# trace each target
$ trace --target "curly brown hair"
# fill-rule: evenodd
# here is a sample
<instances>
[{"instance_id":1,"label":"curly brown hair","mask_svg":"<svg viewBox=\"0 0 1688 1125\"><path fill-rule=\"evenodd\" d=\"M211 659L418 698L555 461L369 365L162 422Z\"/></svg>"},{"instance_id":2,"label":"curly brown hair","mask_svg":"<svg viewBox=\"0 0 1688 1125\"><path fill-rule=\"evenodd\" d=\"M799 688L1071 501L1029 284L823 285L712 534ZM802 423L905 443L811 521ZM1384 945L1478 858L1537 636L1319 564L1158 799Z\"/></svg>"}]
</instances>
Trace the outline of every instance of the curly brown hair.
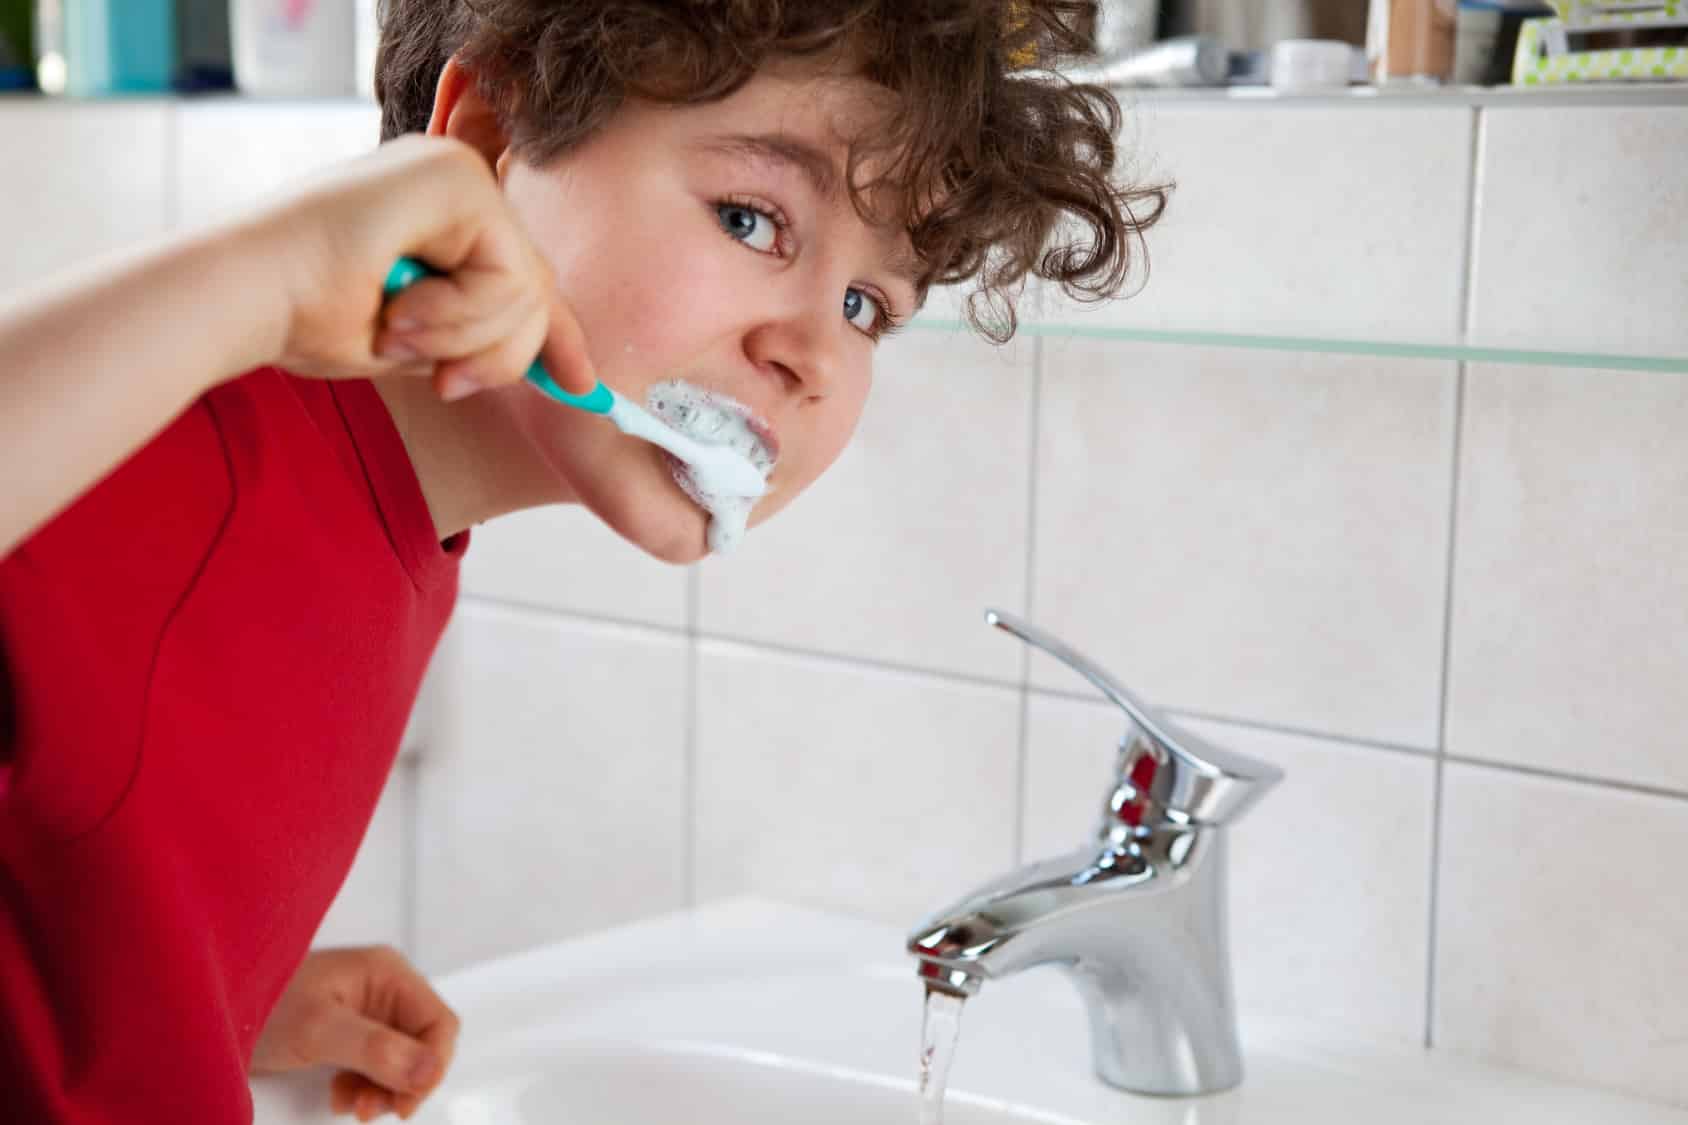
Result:
<instances>
[{"instance_id":1,"label":"curly brown hair","mask_svg":"<svg viewBox=\"0 0 1688 1125\"><path fill-rule=\"evenodd\" d=\"M1102 300L1120 291L1133 265L1133 245L1164 210L1168 185L1123 185L1115 176L1120 107L1108 91L1059 79L1050 69L1087 51L1095 0L386 0L377 75L384 139L427 128L439 74L454 53L476 78L479 93L494 107L520 156L537 165L557 158L602 126L628 97L676 104L710 102L734 93L771 59L847 60L855 72L890 91L898 108L887 128L852 141L849 158L850 193L864 217L903 224L925 269L921 289L977 279L968 317L983 334L1001 343L1014 334L1014 300L1029 274L1053 281L1078 300ZM869 181L860 171L874 157L878 171Z\"/></svg>"}]
</instances>

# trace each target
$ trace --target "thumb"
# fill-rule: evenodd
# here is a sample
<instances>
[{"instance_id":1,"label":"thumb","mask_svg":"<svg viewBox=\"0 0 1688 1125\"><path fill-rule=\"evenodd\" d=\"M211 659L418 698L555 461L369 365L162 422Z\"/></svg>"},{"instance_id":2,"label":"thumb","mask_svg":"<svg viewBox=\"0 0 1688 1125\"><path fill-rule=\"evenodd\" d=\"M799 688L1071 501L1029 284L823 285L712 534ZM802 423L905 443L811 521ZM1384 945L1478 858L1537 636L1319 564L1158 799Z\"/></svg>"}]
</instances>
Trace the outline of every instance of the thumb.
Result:
<instances>
[{"instance_id":1,"label":"thumb","mask_svg":"<svg viewBox=\"0 0 1688 1125\"><path fill-rule=\"evenodd\" d=\"M584 395L592 391L599 381L588 352L585 332L570 307L552 284L549 288L547 308L547 334L539 357L553 381L569 394Z\"/></svg>"},{"instance_id":2,"label":"thumb","mask_svg":"<svg viewBox=\"0 0 1688 1125\"><path fill-rule=\"evenodd\" d=\"M427 1045L387 1025L368 1018L351 1008L336 1007L329 1015L318 1033L318 1057L321 1062L355 1072L392 1092L424 1092L439 1077L441 1065L438 1055Z\"/></svg>"}]
</instances>

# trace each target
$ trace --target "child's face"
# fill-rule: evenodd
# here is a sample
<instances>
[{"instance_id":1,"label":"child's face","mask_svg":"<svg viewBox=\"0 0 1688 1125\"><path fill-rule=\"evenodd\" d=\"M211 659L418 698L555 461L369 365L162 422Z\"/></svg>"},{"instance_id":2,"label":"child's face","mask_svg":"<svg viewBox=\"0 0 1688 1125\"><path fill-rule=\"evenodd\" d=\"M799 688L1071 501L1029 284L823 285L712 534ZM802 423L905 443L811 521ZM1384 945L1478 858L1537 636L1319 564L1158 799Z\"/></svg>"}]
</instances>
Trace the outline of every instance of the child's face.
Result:
<instances>
[{"instance_id":1,"label":"child's face","mask_svg":"<svg viewBox=\"0 0 1688 1125\"><path fill-rule=\"evenodd\" d=\"M836 460L856 426L870 386L876 340L886 327L915 313L919 296L906 233L899 227L872 227L858 215L843 187L846 134L872 120L876 88L862 80L785 70L763 72L730 99L682 108L631 102L591 139L550 167L533 167L511 157L499 161L506 192L538 246L546 253L583 328L600 379L641 405L653 385L678 378L743 404L777 457L766 494L753 509L752 526L784 507ZM597 418L564 409L520 386L504 392L513 417L561 484L625 537L658 557L682 563L705 555L707 517L677 486L666 454Z\"/></svg>"}]
</instances>

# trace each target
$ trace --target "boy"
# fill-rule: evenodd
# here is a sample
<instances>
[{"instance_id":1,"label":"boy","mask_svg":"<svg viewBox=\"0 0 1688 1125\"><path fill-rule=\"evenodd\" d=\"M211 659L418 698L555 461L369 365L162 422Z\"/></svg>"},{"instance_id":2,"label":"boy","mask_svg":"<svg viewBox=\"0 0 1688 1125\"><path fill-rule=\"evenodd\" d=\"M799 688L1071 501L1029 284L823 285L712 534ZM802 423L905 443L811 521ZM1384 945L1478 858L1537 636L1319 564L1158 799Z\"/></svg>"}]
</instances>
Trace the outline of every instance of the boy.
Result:
<instances>
[{"instance_id":1,"label":"boy","mask_svg":"<svg viewBox=\"0 0 1688 1125\"><path fill-rule=\"evenodd\" d=\"M537 352L563 388L581 394L600 379L637 403L687 395L711 405L676 425L741 444L773 467L752 526L787 505L839 455L869 391L874 343L916 311L930 285L977 278L985 301L978 322L998 339L1013 331L1010 297L1029 273L1090 297L1111 294L1125 276L1130 238L1158 214L1164 194L1111 182L1117 106L1101 91L1013 73L1030 55L1047 64L1082 50L1093 3L1063 0L389 0L379 67L385 138L415 133L266 211L55 286L0 314L0 558L0 1104L8 1121L240 1122L251 1118L247 1071L333 1064L336 1109L408 1116L448 1067L457 1021L414 971L391 951L305 952L371 817L424 667L448 617L470 526L524 506L581 502L638 548L678 564L703 556L708 522L665 455L589 415L560 408L519 381ZM399 255L422 257L443 273L380 305L381 279Z\"/></svg>"}]
</instances>

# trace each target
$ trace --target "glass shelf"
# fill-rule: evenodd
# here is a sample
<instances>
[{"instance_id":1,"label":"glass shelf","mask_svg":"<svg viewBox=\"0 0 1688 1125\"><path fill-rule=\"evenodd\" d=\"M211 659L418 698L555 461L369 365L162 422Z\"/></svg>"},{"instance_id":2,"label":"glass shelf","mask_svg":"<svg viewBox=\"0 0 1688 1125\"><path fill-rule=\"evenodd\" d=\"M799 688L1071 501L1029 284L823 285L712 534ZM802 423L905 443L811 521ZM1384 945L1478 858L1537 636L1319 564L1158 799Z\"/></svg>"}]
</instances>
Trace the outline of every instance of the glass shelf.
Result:
<instances>
[{"instance_id":1,"label":"glass shelf","mask_svg":"<svg viewBox=\"0 0 1688 1125\"><path fill-rule=\"evenodd\" d=\"M1688 374L1688 356L1656 356L1466 345L1445 345L1384 341L1190 331L1137 329L1027 320L1018 325L1017 334L1031 337L1097 339L1203 347L1417 359L1570 368ZM912 330L953 332L969 329L960 319L918 317L908 326Z\"/></svg>"}]
</instances>

